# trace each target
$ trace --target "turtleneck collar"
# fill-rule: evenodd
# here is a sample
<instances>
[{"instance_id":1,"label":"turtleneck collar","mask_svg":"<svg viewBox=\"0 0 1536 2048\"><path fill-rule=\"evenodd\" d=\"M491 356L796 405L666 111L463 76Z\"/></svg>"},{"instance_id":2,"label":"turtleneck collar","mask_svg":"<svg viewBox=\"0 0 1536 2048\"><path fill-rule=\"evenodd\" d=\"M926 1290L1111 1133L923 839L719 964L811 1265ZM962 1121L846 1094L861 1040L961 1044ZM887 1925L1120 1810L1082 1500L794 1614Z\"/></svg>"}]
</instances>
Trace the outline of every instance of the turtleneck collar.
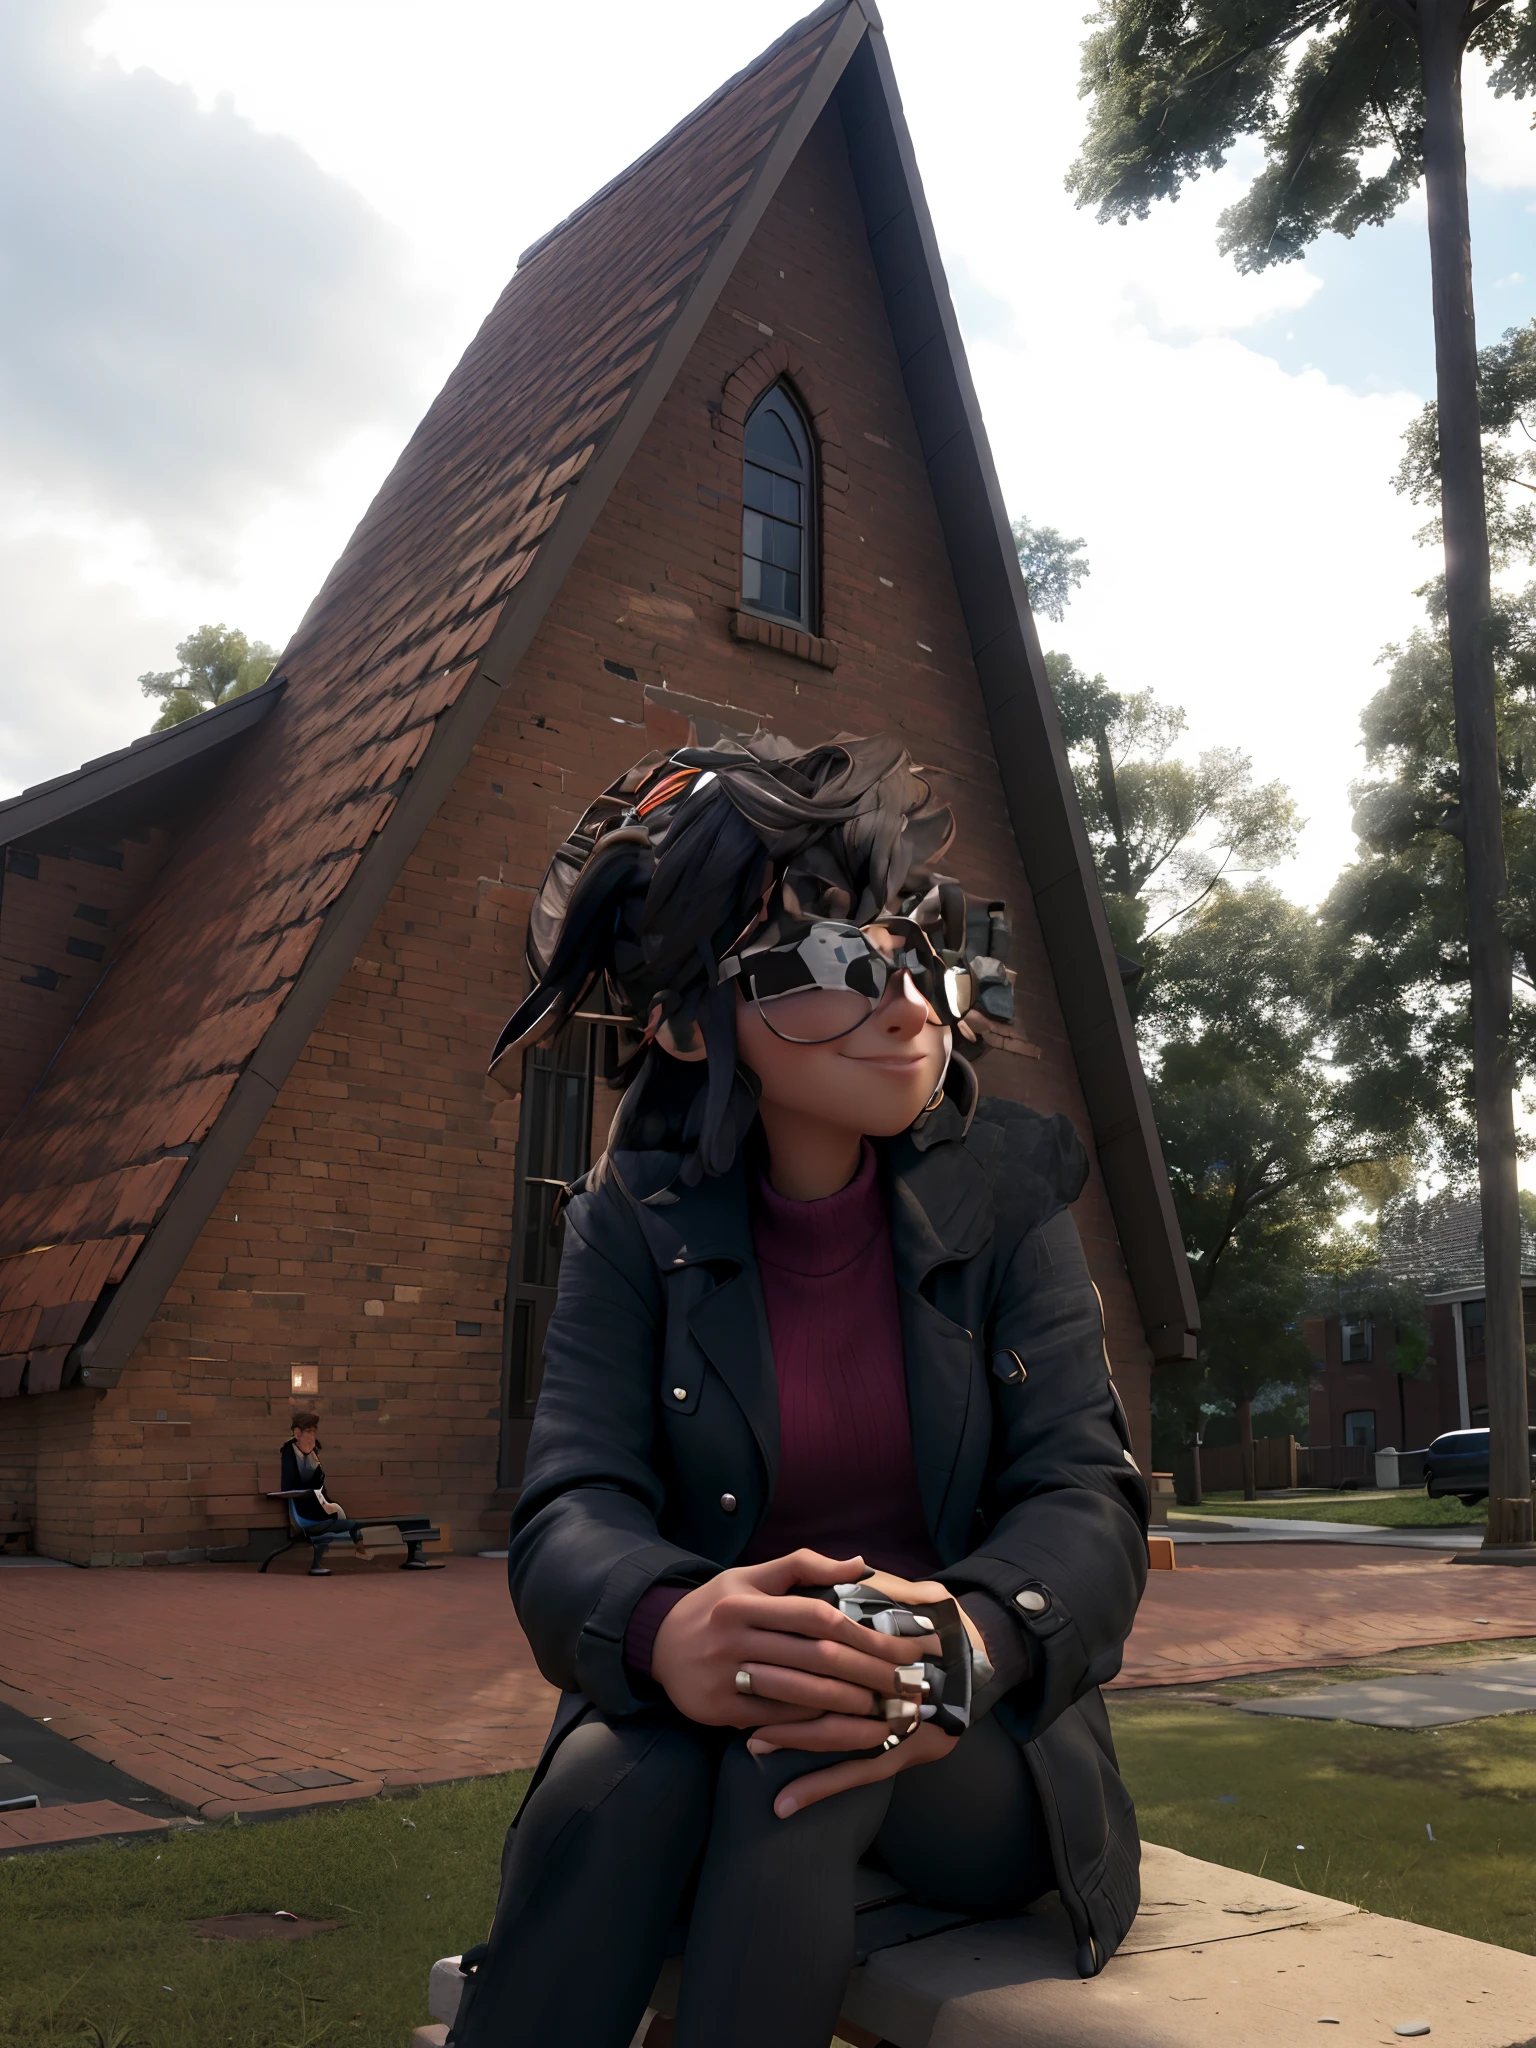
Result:
<instances>
[{"instance_id":1,"label":"turtleneck collar","mask_svg":"<svg viewBox=\"0 0 1536 2048\"><path fill-rule=\"evenodd\" d=\"M866 1138L862 1143L860 1166L853 1179L836 1194L814 1201L792 1201L774 1191L764 1171L757 1174L752 1191L753 1238L759 1261L808 1277L828 1277L854 1262L887 1226L873 1147Z\"/></svg>"}]
</instances>

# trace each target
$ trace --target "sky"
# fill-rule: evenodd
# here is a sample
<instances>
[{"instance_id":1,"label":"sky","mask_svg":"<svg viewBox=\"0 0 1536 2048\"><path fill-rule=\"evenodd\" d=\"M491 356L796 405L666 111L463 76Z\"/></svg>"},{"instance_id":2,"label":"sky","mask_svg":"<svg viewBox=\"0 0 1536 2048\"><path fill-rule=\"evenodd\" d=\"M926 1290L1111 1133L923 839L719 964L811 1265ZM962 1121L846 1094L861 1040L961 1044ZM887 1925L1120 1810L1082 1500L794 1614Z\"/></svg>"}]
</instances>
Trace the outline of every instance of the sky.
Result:
<instances>
[{"instance_id":1,"label":"sky","mask_svg":"<svg viewBox=\"0 0 1536 2048\"><path fill-rule=\"evenodd\" d=\"M33 0L0 13L0 514L0 795L60 773L145 731L154 715L135 678L174 665L174 643L202 621L222 621L281 646L525 246L613 175L805 10L805 4L590 0L579 10L500 0ZM1216 253L1215 220L1257 161L1246 151L1138 224L1102 227L1062 187L1083 131L1077 79L1083 8L1072 0L882 0L887 34L1009 509L1084 537L1092 572L1064 620L1042 636L1119 689L1149 688L1187 710L1189 748L1235 744L1292 788L1307 824L1281 886L1316 902L1352 851L1348 784L1360 771L1358 711L1382 679L1376 658L1421 616L1414 592L1436 565L1413 537L1424 516L1392 492L1401 430L1433 389L1422 199L1386 227L1318 245L1303 262L1247 279ZM1536 314L1536 146L1528 108L1494 100L1475 71L1466 94L1480 338Z\"/></svg>"}]
</instances>

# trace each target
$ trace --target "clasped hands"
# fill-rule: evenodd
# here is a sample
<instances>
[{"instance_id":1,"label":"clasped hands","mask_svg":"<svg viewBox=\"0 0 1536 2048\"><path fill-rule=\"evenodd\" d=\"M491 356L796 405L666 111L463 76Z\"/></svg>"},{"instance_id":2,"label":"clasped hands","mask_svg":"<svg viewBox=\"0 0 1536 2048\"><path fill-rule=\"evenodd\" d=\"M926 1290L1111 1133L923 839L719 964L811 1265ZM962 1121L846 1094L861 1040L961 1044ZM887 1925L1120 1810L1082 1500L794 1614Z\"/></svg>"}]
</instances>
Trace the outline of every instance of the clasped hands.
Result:
<instances>
[{"instance_id":1,"label":"clasped hands","mask_svg":"<svg viewBox=\"0 0 1536 2048\"><path fill-rule=\"evenodd\" d=\"M899 1695L894 1668L938 1653L937 1636L891 1638L859 1625L822 1601L796 1595L795 1588L861 1581L907 1606L951 1597L943 1586L869 1571L862 1559L834 1559L802 1549L762 1564L729 1569L684 1596L669 1612L656 1635L650 1671L680 1713L704 1725L752 1729L747 1748L758 1756L789 1749L813 1752L875 1751L793 1779L777 1796L774 1810L781 1819L844 1788L879 1781L949 1754L956 1740L926 1722L893 1749L881 1750L890 1730L882 1703ZM985 1649L979 1632L961 1612L975 1648ZM751 1694L737 1688L738 1670L751 1675Z\"/></svg>"}]
</instances>

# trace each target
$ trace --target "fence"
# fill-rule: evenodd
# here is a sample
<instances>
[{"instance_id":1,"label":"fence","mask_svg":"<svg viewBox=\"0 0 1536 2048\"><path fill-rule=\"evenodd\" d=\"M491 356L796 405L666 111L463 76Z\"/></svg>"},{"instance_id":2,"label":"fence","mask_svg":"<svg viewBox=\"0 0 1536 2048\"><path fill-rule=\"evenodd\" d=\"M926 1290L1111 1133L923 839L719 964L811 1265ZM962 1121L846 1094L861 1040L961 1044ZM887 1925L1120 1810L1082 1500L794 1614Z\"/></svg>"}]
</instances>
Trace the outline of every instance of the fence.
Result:
<instances>
[{"instance_id":1,"label":"fence","mask_svg":"<svg viewBox=\"0 0 1536 2048\"><path fill-rule=\"evenodd\" d=\"M1292 1435L1254 1439L1255 1485L1259 1492L1309 1487L1339 1488L1374 1484L1373 1455L1361 1446L1300 1446ZM1203 1492L1241 1492L1243 1484L1241 1445L1203 1446L1199 1453L1200 1482ZM1177 1456L1174 1466L1179 1499L1193 1500L1192 1455L1186 1450Z\"/></svg>"},{"instance_id":2,"label":"fence","mask_svg":"<svg viewBox=\"0 0 1536 2048\"><path fill-rule=\"evenodd\" d=\"M1298 1485L1329 1488L1375 1485L1373 1453L1360 1445L1337 1446L1299 1447L1297 1454Z\"/></svg>"}]
</instances>

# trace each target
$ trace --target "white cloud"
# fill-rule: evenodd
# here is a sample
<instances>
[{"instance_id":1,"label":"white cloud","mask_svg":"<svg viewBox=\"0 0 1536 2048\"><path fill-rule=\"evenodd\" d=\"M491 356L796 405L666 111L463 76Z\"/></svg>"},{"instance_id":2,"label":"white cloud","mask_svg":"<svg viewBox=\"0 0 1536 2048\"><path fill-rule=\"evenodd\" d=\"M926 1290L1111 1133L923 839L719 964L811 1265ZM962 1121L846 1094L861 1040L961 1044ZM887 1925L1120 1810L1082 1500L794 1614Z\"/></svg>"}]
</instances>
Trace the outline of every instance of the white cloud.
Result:
<instances>
[{"instance_id":1,"label":"white cloud","mask_svg":"<svg viewBox=\"0 0 1536 2048\"><path fill-rule=\"evenodd\" d=\"M1533 132L1533 101L1495 97L1489 84L1488 67L1474 56L1464 66L1463 101L1469 176L1499 191L1536 189L1536 136Z\"/></svg>"},{"instance_id":2,"label":"white cloud","mask_svg":"<svg viewBox=\"0 0 1536 2048\"><path fill-rule=\"evenodd\" d=\"M13 537L0 547L0 614L6 621L0 640L0 760L5 764L5 793L42 781L122 745L149 728L154 714L134 687L135 676L162 663L181 629L172 617L154 615L126 582L100 575L94 548L51 533Z\"/></svg>"},{"instance_id":3,"label":"white cloud","mask_svg":"<svg viewBox=\"0 0 1536 2048\"><path fill-rule=\"evenodd\" d=\"M291 139L260 134L227 106L205 112L186 88L94 55L80 36L89 6L0 9L0 274L8 310L0 324L0 418L10 498L136 518L189 559L206 561L273 490L303 481L317 457L381 412L407 422L424 308L402 283L398 237L347 185L323 172Z\"/></svg>"},{"instance_id":4,"label":"white cloud","mask_svg":"<svg viewBox=\"0 0 1536 2048\"><path fill-rule=\"evenodd\" d=\"M891 45L1010 506L1087 536L1095 573L1052 640L1124 688L1149 684L1189 709L1194 744L1244 743L1261 773L1290 779L1312 824L1287 886L1315 898L1350 851L1345 786L1358 767L1357 711L1379 682L1375 652L1412 623L1428 562L1409 539L1417 517L1390 490L1400 428L1417 396L1359 394L1315 371L1286 374L1255 341L1266 319L1327 303L1317 268L1305 262L1246 279L1215 251L1215 221L1254 167L1251 151L1130 228L1101 227L1073 207L1061 184L1083 127L1076 90L1082 7L979 0L959 14L921 0L882 0ZM301 151L398 237L369 243L400 289L424 282L452 305L449 324L413 343L421 387L434 388L510 273L518 250L606 180L804 10L800 0L723 11L716 0L594 0L582 13L508 0L260 0L105 0L88 33L101 59L195 107L220 134L243 123L248 146ZM138 528L99 528L98 551L149 614L176 622L152 664L200 617L222 617L279 641L302 611L402 439L396 425L333 436L324 462L239 527L225 571L194 575L160 558ZM1504 164L1509 102L1487 112L1474 93L1469 119L1486 160ZM115 669L135 717L138 655ZM217 375L222 337L198 342Z\"/></svg>"}]
</instances>

